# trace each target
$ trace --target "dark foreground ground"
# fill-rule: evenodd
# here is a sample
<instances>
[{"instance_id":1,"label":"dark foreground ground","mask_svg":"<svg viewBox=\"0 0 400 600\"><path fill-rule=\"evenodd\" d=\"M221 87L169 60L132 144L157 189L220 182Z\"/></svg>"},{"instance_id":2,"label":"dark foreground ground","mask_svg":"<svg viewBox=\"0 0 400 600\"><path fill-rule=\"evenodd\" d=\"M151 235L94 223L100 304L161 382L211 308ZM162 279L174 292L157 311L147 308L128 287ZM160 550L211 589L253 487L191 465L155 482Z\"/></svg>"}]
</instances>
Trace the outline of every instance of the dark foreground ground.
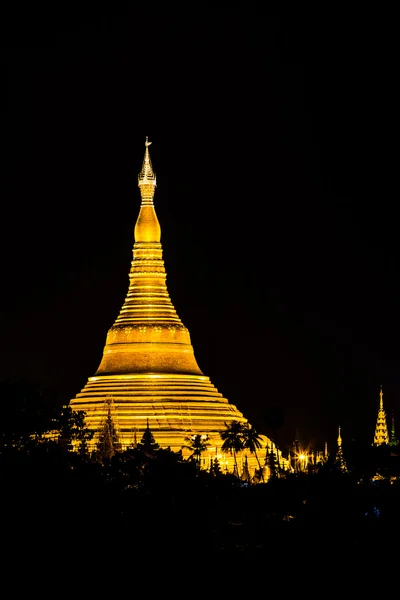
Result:
<instances>
[{"instance_id":1,"label":"dark foreground ground","mask_svg":"<svg viewBox=\"0 0 400 600\"><path fill-rule=\"evenodd\" d=\"M384 557L389 561L397 555L400 518L400 482L387 480L374 483L358 483L348 476L327 477L306 476L281 479L244 488L232 479L195 478L186 482L186 486L157 485L151 489L121 489L115 482L71 481L31 481L28 485L17 483L3 495L3 547L8 557L18 557L18 564L35 565L49 573L62 565L67 569L92 565L101 575L103 568L155 573L165 568L178 570L182 576L204 571L250 569L250 573L287 573L287 577L298 569L323 574L342 565L363 565L363 571ZM336 577L342 576L344 571L338 570Z\"/></svg>"},{"instance_id":2,"label":"dark foreground ground","mask_svg":"<svg viewBox=\"0 0 400 600\"><path fill-rule=\"evenodd\" d=\"M34 589L57 589L57 595L64 597L69 586L74 596L93 595L96 587L101 597L117 593L133 595L148 585L151 599L159 586L163 595L176 595L176 587L192 595L204 590L207 596L232 589L238 595L239 586L246 585L251 593L265 593L272 586L281 586L285 598L293 585L305 592L311 581L313 594L337 595L339 586L353 585L359 592L362 586L372 586L380 580L375 574L382 568L387 582L398 555L400 523L400 479L387 471L381 480L354 471L344 474L329 465L315 473L277 477L263 484L246 484L231 475L215 475L197 471L194 464L180 461L170 453L160 453L157 458L127 453L117 456L107 465L81 459L54 446L44 444L29 450L1 452L2 578L11 578L15 596L21 595L24 586Z\"/></svg>"}]
</instances>

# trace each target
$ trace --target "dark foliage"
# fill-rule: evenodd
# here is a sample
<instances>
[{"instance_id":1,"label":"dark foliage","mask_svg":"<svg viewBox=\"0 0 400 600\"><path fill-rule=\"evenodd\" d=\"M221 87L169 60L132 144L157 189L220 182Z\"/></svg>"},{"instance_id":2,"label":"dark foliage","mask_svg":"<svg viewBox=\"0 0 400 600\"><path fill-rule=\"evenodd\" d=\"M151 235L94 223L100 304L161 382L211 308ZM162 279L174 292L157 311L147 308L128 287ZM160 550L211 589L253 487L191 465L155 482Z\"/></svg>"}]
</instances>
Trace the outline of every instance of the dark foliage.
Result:
<instances>
[{"instance_id":1,"label":"dark foliage","mask_svg":"<svg viewBox=\"0 0 400 600\"><path fill-rule=\"evenodd\" d=\"M272 478L266 483L252 485L227 474L198 471L195 462L182 460L181 454L159 448L153 457L138 447L117 453L104 465L66 449L58 443L47 441L33 441L23 449L9 448L0 453L4 513L15 525L7 544L35 539L46 540L57 538L68 548L79 540L81 548L91 548L94 542L109 536L118 544L127 538L135 539L134 555L142 556L160 545L177 554L188 539L195 540L198 550L223 559L229 556L267 556L272 542L281 551L286 551L291 544L300 539L304 551L312 552L322 545L329 551L340 545L355 552L364 552L364 544L385 543L387 549L394 546L393 532L400 524L397 507L400 500L400 480L361 481L352 474L343 474L331 464L312 474L299 474ZM90 540L82 533L90 528Z\"/></svg>"},{"instance_id":2,"label":"dark foliage","mask_svg":"<svg viewBox=\"0 0 400 600\"><path fill-rule=\"evenodd\" d=\"M253 566L271 563L271 550L281 560L298 549L298 558L315 556L322 552L325 566L340 553L342 560L370 560L370 548L381 546L388 553L395 552L398 543L395 532L399 529L400 478L399 457L394 456L389 447L361 448L355 445L343 448L349 468L348 474L341 472L333 458L314 472L282 475L279 471L265 483L255 484L222 472L215 461L210 472L199 470L196 461L182 460L182 454L158 447L149 431L136 448L116 452L103 464L87 454L71 451L69 445L35 436L27 438L23 444L3 444L0 449L0 469L3 515L9 526L4 528L3 547L10 557L22 550L31 561L40 556L40 560L91 560L97 555L100 562L127 558L137 566L159 560L181 565L186 558L204 556L214 564L229 566L233 562L248 560Z\"/></svg>"},{"instance_id":3,"label":"dark foliage","mask_svg":"<svg viewBox=\"0 0 400 600\"><path fill-rule=\"evenodd\" d=\"M52 428L61 408L56 402L49 391L22 380L8 380L0 382L1 419L0 424L0 445L15 444L22 444L32 436L39 438L45 432Z\"/></svg>"},{"instance_id":4,"label":"dark foliage","mask_svg":"<svg viewBox=\"0 0 400 600\"><path fill-rule=\"evenodd\" d=\"M152 455L159 449L159 446L155 439L147 421L147 426L143 433L141 440L137 445L143 452L147 454Z\"/></svg>"}]
</instances>

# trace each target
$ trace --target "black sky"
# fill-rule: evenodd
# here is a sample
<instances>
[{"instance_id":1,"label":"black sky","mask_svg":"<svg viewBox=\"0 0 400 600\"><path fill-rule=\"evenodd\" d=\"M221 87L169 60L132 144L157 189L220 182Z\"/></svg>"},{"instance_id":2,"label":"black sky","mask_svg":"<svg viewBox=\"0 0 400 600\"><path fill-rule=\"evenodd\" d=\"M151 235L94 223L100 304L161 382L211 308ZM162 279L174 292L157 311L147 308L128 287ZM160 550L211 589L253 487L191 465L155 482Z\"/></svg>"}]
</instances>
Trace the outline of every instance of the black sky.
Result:
<instances>
[{"instance_id":1,"label":"black sky","mask_svg":"<svg viewBox=\"0 0 400 600\"><path fill-rule=\"evenodd\" d=\"M158 182L155 201L161 227L169 293L180 317L190 331L197 361L219 390L261 430L268 406L280 406L285 414L282 443L291 443L297 427L302 440L321 447L326 436L333 441L340 424L343 437L372 440L381 384L387 413L400 412L400 352L397 145L398 130L397 33L391 15L299 12L265 13L265 6L249 2L240 8L216 9L202 3L185 8L133 10L130 3L117 9L74 12L59 9L1 14L1 155L0 185L2 216L1 368L0 377L24 377L52 387L60 397L73 398L99 366L107 332L117 316L127 291L134 225L141 200L136 179L142 163L146 134L152 142L151 155Z\"/></svg>"}]
</instances>

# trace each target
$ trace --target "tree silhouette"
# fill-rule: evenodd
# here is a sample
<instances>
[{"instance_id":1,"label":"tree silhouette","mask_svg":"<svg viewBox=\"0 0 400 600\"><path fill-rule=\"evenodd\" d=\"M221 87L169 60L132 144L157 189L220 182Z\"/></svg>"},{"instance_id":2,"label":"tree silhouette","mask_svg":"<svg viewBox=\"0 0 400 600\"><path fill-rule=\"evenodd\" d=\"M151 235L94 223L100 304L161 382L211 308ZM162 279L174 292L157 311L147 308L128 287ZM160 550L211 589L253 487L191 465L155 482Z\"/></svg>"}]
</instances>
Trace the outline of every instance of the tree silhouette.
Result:
<instances>
[{"instance_id":1,"label":"tree silhouette","mask_svg":"<svg viewBox=\"0 0 400 600\"><path fill-rule=\"evenodd\" d=\"M215 459L211 459L210 472L211 473L216 476L222 475L222 472L219 460L217 456L213 458Z\"/></svg>"},{"instance_id":2,"label":"tree silhouette","mask_svg":"<svg viewBox=\"0 0 400 600\"><path fill-rule=\"evenodd\" d=\"M277 453L278 470L280 466L279 463L279 456L277 438L277 433L282 427L284 423L284 412L281 407L273 406L269 406L266 411L264 417L265 426L271 437L275 445Z\"/></svg>"},{"instance_id":3,"label":"tree silhouette","mask_svg":"<svg viewBox=\"0 0 400 600\"><path fill-rule=\"evenodd\" d=\"M219 432L221 438L223 442L221 449L224 453L228 453L232 454L234 458L235 470L235 474L237 477L239 476L237 463L237 452L244 450L244 440L243 433L244 425L240 422L235 420L229 423L225 423L225 429Z\"/></svg>"},{"instance_id":4,"label":"tree silhouette","mask_svg":"<svg viewBox=\"0 0 400 600\"><path fill-rule=\"evenodd\" d=\"M277 465L273 448L270 449L269 450L267 446L266 453L265 462L268 467L269 467L272 478L277 476Z\"/></svg>"},{"instance_id":5,"label":"tree silhouette","mask_svg":"<svg viewBox=\"0 0 400 600\"><path fill-rule=\"evenodd\" d=\"M137 445L137 448L142 451L146 454L150 456L154 455L155 451L159 449L159 445L156 441L150 429L148 418L147 420L147 426L143 433L141 440Z\"/></svg>"},{"instance_id":6,"label":"tree silhouette","mask_svg":"<svg viewBox=\"0 0 400 600\"><path fill-rule=\"evenodd\" d=\"M51 392L27 381L21 379L17 380L8 380L0 382L0 400L2 408L2 413L0 423L0 444L4 446L10 445L22 448L33 440L39 440L48 432L53 429L59 408Z\"/></svg>"},{"instance_id":7,"label":"tree silhouette","mask_svg":"<svg viewBox=\"0 0 400 600\"><path fill-rule=\"evenodd\" d=\"M249 483L251 479L248 463L247 455L246 454L244 461L243 467L241 475L241 479Z\"/></svg>"},{"instance_id":8,"label":"tree silhouette","mask_svg":"<svg viewBox=\"0 0 400 600\"><path fill-rule=\"evenodd\" d=\"M257 462L259 466L259 470L262 481L264 482L264 476L263 469L260 463L259 456L258 458L257 450L261 449L262 447L261 435L257 432L255 428L250 425L249 423L244 424L242 433L243 439L243 447L248 450L255 455Z\"/></svg>"},{"instance_id":9,"label":"tree silhouette","mask_svg":"<svg viewBox=\"0 0 400 600\"><path fill-rule=\"evenodd\" d=\"M62 407L61 411L56 423L56 426L59 432L58 439L60 444L69 450L73 449L74 442L76 442L78 447L78 452L83 456L88 455L88 444L92 439L94 435L94 431L87 428L85 422L85 411L74 411L71 406L67 405Z\"/></svg>"},{"instance_id":10,"label":"tree silhouette","mask_svg":"<svg viewBox=\"0 0 400 600\"><path fill-rule=\"evenodd\" d=\"M189 436L185 438L186 445L182 446L192 452L190 459L193 458L196 462L198 470L200 470L201 458L202 453L210 446L209 439L208 435L194 434L196 435Z\"/></svg>"},{"instance_id":11,"label":"tree silhouette","mask_svg":"<svg viewBox=\"0 0 400 600\"><path fill-rule=\"evenodd\" d=\"M107 416L101 430L100 431L98 441L96 447L96 454L99 461L103 464L111 460L115 453L121 450L121 447L116 429L112 417L110 408L108 408Z\"/></svg>"}]
</instances>

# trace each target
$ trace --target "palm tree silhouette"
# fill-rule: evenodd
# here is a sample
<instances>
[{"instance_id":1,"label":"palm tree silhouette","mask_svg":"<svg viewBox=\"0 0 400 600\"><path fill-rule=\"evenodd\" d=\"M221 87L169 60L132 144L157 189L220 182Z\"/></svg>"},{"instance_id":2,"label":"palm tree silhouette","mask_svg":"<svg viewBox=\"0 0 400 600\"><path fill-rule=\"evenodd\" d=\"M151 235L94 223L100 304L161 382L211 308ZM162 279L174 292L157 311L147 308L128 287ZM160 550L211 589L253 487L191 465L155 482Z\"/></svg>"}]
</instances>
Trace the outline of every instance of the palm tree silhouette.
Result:
<instances>
[{"instance_id":1,"label":"palm tree silhouette","mask_svg":"<svg viewBox=\"0 0 400 600\"><path fill-rule=\"evenodd\" d=\"M228 424L225 421L225 430L220 431L220 436L223 442L221 449L224 453L229 453L233 454L235 466L235 474L238 478L237 453L244 449L244 439L243 435L244 429L244 424L235 420Z\"/></svg>"},{"instance_id":2,"label":"palm tree silhouette","mask_svg":"<svg viewBox=\"0 0 400 600\"><path fill-rule=\"evenodd\" d=\"M261 435L257 432L255 428L248 423L243 425L242 437L243 435L243 447L248 449L251 453L255 455L257 462L259 466L259 471L264 484L264 474L257 454L257 450L262 448L262 441Z\"/></svg>"},{"instance_id":3,"label":"palm tree silhouette","mask_svg":"<svg viewBox=\"0 0 400 600\"><path fill-rule=\"evenodd\" d=\"M210 446L209 439L208 435L204 434L194 434L196 435L189 436L185 438L186 445L182 446L192 452L191 458L193 458L196 462L198 470L200 469L201 454Z\"/></svg>"}]
</instances>

